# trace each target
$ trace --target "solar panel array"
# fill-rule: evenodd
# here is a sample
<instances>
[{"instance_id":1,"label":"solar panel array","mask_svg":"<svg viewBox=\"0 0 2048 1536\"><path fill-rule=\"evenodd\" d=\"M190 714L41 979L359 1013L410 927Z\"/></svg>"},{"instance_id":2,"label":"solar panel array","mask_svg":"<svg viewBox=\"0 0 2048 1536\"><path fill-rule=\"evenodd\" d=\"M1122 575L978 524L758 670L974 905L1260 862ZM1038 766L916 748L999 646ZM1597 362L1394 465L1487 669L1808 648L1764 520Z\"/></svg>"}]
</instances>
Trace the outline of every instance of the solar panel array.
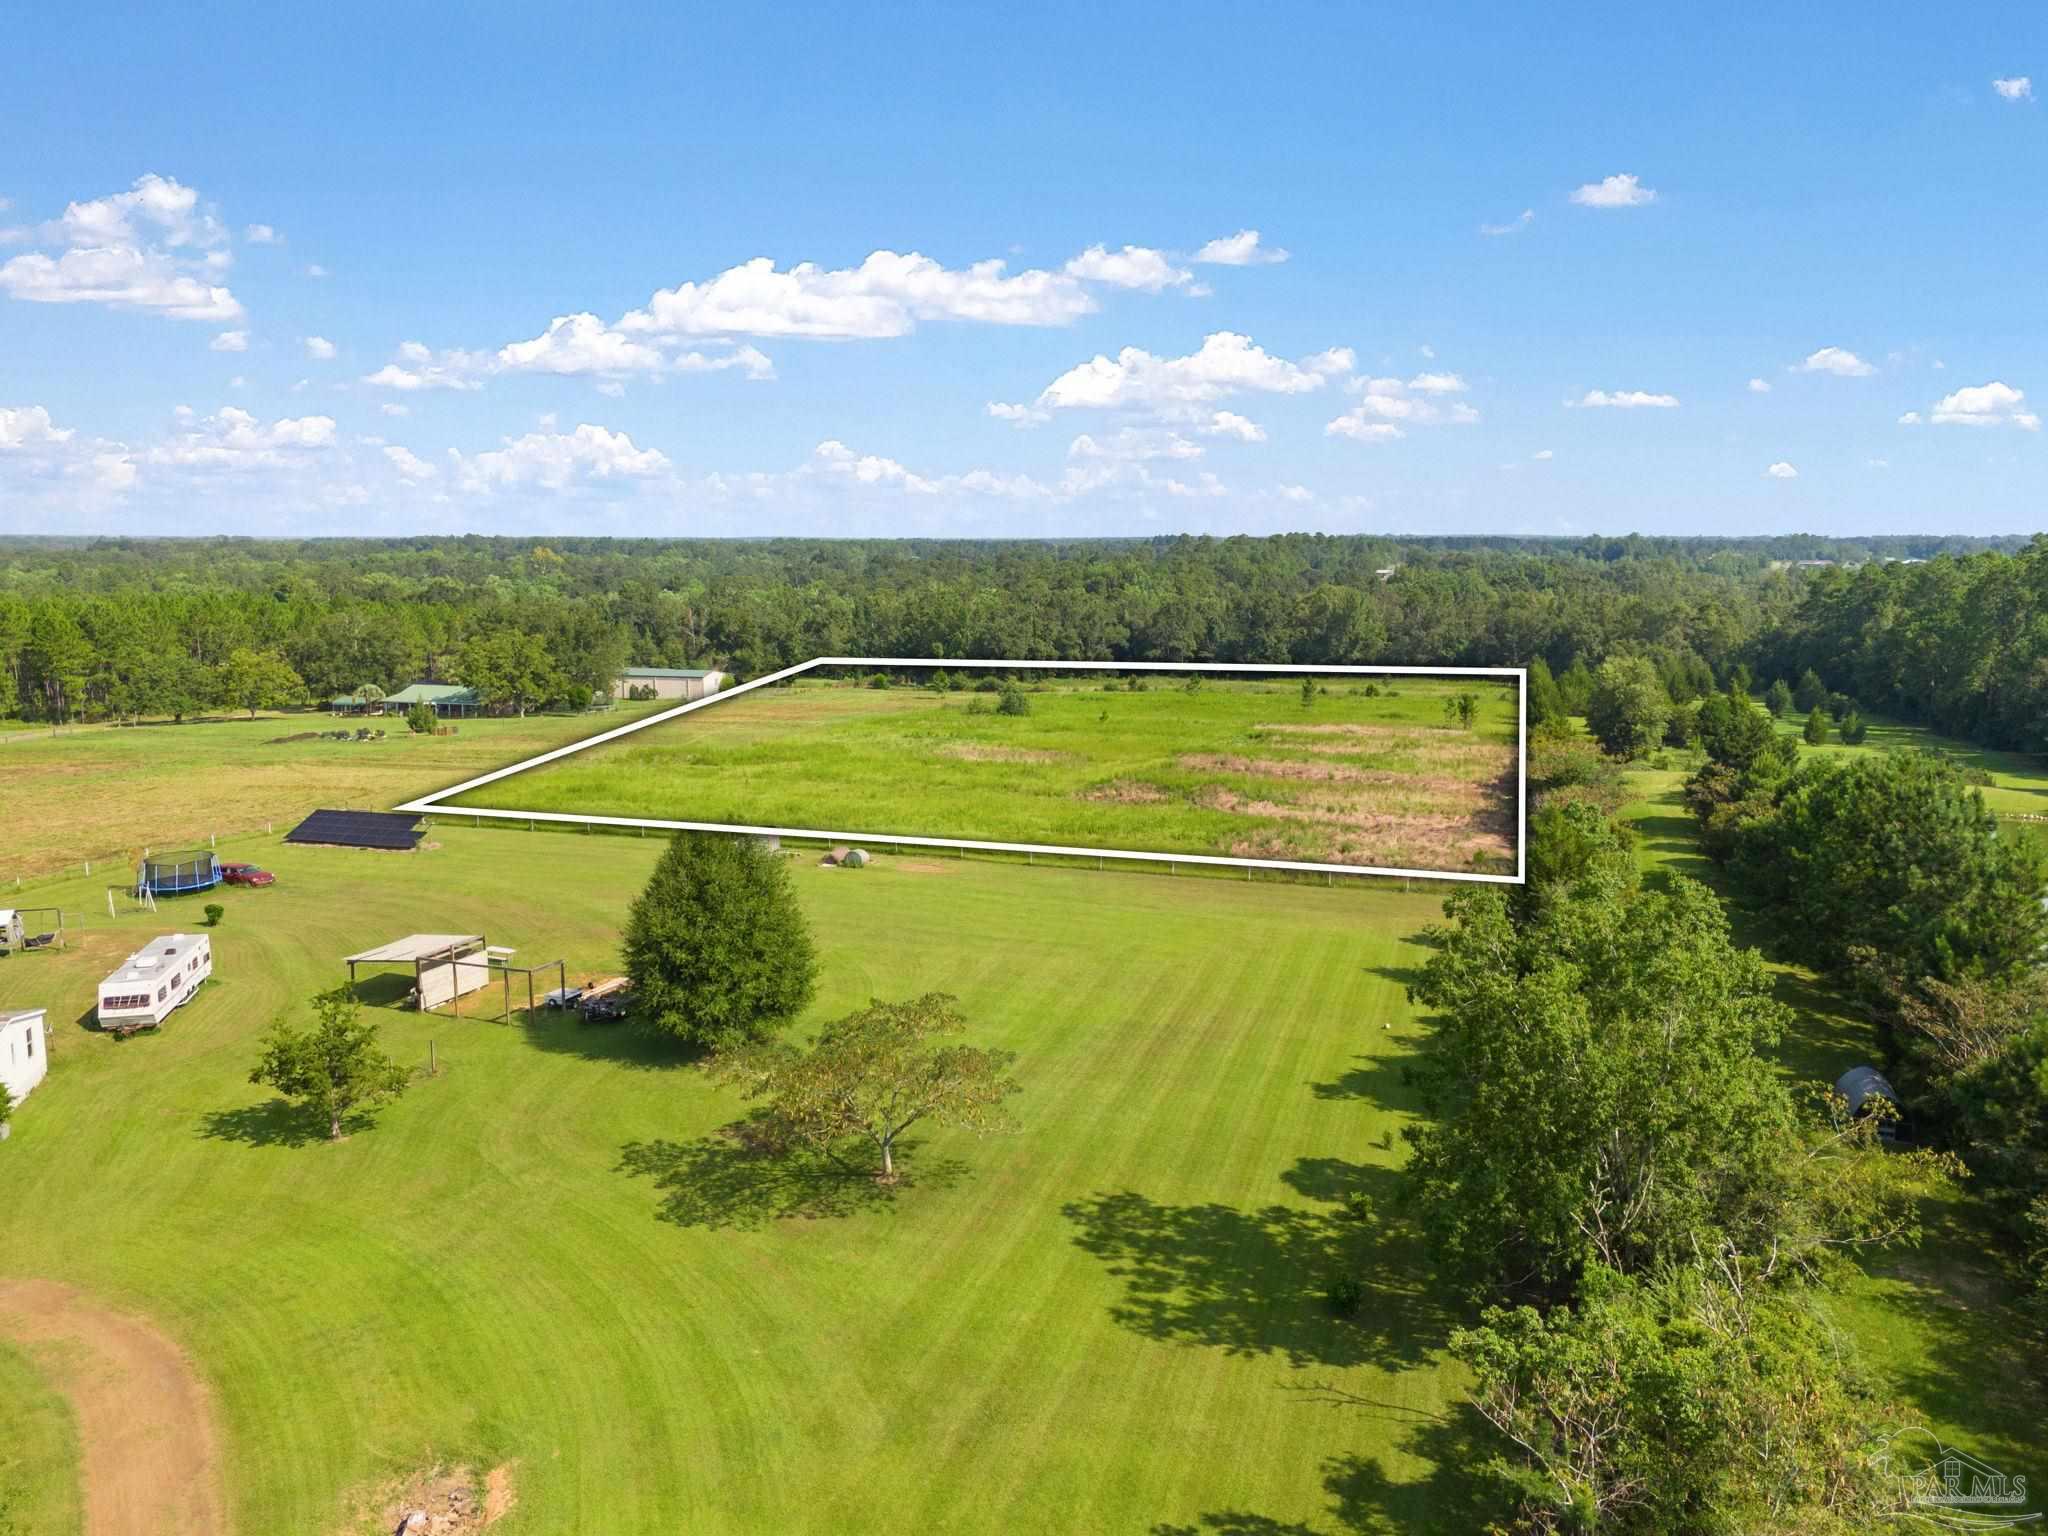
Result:
<instances>
[{"instance_id":1,"label":"solar panel array","mask_svg":"<svg viewBox=\"0 0 2048 1536\"><path fill-rule=\"evenodd\" d=\"M341 810L316 810L285 836L287 843L330 845L389 850L413 850L420 839L419 817L413 814Z\"/></svg>"}]
</instances>

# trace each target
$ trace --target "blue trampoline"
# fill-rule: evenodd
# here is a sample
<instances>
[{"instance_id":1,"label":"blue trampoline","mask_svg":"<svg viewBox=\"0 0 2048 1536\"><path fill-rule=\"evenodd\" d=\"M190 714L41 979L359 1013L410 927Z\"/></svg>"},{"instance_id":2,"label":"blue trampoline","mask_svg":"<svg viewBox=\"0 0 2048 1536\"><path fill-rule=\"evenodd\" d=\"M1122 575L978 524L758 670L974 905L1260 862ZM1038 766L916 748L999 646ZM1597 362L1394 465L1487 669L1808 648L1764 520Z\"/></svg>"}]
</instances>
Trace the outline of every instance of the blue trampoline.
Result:
<instances>
[{"instance_id":1,"label":"blue trampoline","mask_svg":"<svg viewBox=\"0 0 2048 1536\"><path fill-rule=\"evenodd\" d=\"M185 894L209 889L221 883L220 865L216 854L210 850L187 850L176 852L146 855L138 867L136 886L138 895L144 892L157 896Z\"/></svg>"}]
</instances>

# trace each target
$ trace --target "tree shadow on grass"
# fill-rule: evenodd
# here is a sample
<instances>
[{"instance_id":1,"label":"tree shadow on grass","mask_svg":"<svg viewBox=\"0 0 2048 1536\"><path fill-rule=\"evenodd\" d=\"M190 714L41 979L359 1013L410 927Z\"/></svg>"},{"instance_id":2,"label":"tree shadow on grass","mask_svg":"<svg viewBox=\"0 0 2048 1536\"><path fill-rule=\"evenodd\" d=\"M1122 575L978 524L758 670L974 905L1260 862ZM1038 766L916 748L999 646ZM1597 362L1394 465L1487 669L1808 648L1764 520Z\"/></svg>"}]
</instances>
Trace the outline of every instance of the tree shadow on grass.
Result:
<instances>
[{"instance_id":1,"label":"tree shadow on grass","mask_svg":"<svg viewBox=\"0 0 2048 1536\"><path fill-rule=\"evenodd\" d=\"M1909 1408L1954 1428L1963 1448L1996 1464L2008 1475L2027 1475L2036 1486L2048 1478L2048 1428L2044 1428L2038 1406L2048 1395L2048 1363L2037 1346L2037 1326L2016 1306L2026 1279L1999 1261L2004 1242L1982 1208L1958 1196L1928 1201L1923 1207L1926 1233L1921 1247L1865 1255L1862 1268L1889 1285L1882 1301L1895 1335L1916 1341L1920 1347L1882 1374Z\"/></svg>"},{"instance_id":2,"label":"tree shadow on grass","mask_svg":"<svg viewBox=\"0 0 2048 1536\"><path fill-rule=\"evenodd\" d=\"M326 1125L311 1114L282 1098L273 1098L263 1102L234 1109L211 1111L201 1118L199 1134L206 1139L241 1143L246 1145L296 1147L326 1140ZM343 1121L344 1134L369 1121L369 1115L352 1115Z\"/></svg>"},{"instance_id":3,"label":"tree shadow on grass","mask_svg":"<svg viewBox=\"0 0 2048 1536\"><path fill-rule=\"evenodd\" d=\"M576 1010L538 1007L532 1010L516 1009L511 1022L520 1028L527 1044L544 1052L571 1055L629 1069L663 1071L700 1064L710 1054L706 1048L685 1043L637 1026L629 1019L610 1023L583 1023Z\"/></svg>"},{"instance_id":4,"label":"tree shadow on grass","mask_svg":"<svg viewBox=\"0 0 2048 1536\"><path fill-rule=\"evenodd\" d=\"M1276 1204L1248 1211L1217 1203L1175 1206L1127 1190L1069 1203L1062 1212L1077 1228L1075 1243L1098 1258L1124 1283L1124 1299L1109 1310L1116 1323L1159 1341L1207 1345L1235 1355L1281 1355L1294 1364L1402 1366L1426 1360L1448 1325L1447 1316L1428 1292L1419 1259L1405 1230L1351 1215L1343 1202L1362 1195L1374 1212L1393 1206L1393 1171L1327 1160L1305 1160L1287 1175L1290 1184L1336 1207L1323 1212ZM1362 1300L1349 1315L1335 1316L1326 1297L1329 1286L1343 1276L1363 1286Z\"/></svg>"},{"instance_id":5,"label":"tree shadow on grass","mask_svg":"<svg viewBox=\"0 0 2048 1536\"><path fill-rule=\"evenodd\" d=\"M1327 1517L1313 1522L1285 1521L1243 1510L1208 1511L1189 1523L1161 1522L1150 1527L1150 1536L1409 1536L1424 1532L1458 1536L1485 1529L1512 1512L1512 1495L1484 1470L1501 1448L1486 1423L1470 1405L1459 1405L1441 1414L1425 1415L1403 1435L1398 1449L1429 1464L1416 1481L1397 1481L1378 1458L1350 1455L1329 1458L1323 1465L1323 1488L1330 1502ZM1380 1405L1353 1398L1353 1404L1375 1409Z\"/></svg>"},{"instance_id":6,"label":"tree shadow on grass","mask_svg":"<svg viewBox=\"0 0 2048 1536\"><path fill-rule=\"evenodd\" d=\"M689 1142L660 1140L628 1142L621 1150L617 1171L651 1180L660 1197L659 1218L681 1227L752 1230L783 1220L840 1218L890 1207L899 1196L915 1188L949 1188L965 1175L967 1165L955 1159L918 1160L919 1142L899 1142L896 1151L897 1177L893 1183L878 1182L872 1168L812 1152L777 1150L760 1136L766 1112L758 1112Z\"/></svg>"},{"instance_id":7,"label":"tree shadow on grass","mask_svg":"<svg viewBox=\"0 0 2048 1536\"><path fill-rule=\"evenodd\" d=\"M1410 1081L1404 1052L1402 1056L1361 1054L1353 1058L1353 1064L1333 1080L1309 1083L1310 1092L1319 1100L1365 1100L1387 1109L1414 1110L1418 1103L1418 1096Z\"/></svg>"}]
</instances>

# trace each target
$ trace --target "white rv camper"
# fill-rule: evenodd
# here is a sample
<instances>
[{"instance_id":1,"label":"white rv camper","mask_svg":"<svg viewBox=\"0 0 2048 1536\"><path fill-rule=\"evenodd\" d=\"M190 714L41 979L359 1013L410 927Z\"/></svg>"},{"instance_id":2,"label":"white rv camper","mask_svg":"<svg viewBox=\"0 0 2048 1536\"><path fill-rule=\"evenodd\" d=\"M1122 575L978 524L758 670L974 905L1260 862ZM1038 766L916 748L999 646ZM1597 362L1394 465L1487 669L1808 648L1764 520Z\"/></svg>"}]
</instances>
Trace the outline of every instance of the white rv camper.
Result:
<instances>
[{"instance_id":1,"label":"white rv camper","mask_svg":"<svg viewBox=\"0 0 2048 1536\"><path fill-rule=\"evenodd\" d=\"M133 955L99 986L96 1016L101 1028L121 1035L158 1026L175 1009L189 999L212 971L210 939L202 934L170 934L155 939Z\"/></svg>"}]
</instances>

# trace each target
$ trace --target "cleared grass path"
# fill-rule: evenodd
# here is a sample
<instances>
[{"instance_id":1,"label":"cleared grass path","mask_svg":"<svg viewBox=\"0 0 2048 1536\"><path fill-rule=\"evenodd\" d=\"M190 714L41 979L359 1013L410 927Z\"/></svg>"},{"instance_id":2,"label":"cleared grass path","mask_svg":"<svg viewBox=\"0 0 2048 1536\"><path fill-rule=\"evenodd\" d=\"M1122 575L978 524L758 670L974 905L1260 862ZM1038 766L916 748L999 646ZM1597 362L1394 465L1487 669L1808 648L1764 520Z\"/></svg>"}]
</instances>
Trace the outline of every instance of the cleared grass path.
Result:
<instances>
[{"instance_id":1,"label":"cleared grass path","mask_svg":"<svg viewBox=\"0 0 2048 1536\"><path fill-rule=\"evenodd\" d=\"M191 1362L149 1322L112 1311L72 1288L48 1281L0 1279L0 1335L27 1352L65 1397L81 1451L85 1536L208 1536L221 1530L224 1508L211 1401Z\"/></svg>"}]
</instances>

